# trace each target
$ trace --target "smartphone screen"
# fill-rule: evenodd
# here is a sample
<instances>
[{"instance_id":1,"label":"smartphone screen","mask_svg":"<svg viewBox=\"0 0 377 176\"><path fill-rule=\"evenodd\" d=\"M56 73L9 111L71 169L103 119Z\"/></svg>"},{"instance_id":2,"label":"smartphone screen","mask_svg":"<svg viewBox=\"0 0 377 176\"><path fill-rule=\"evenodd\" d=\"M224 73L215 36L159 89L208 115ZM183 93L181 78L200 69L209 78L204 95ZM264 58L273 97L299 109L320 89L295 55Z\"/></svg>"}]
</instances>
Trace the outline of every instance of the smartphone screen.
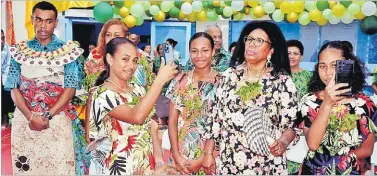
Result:
<instances>
[{"instance_id":1,"label":"smartphone screen","mask_svg":"<svg viewBox=\"0 0 377 176\"><path fill-rule=\"evenodd\" d=\"M354 61L352 60L337 60L336 62L335 81L337 84L340 83L348 83L350 86L341 88L338 90L346 89L351 87L352 83L352 78L354 71ZM341 96L352 96L352 91L341 94Z\"/></svg>"},{"instance_id":2,"label":"smartphone screen","mask_svg":"<svg viewBox=\"0 0 377 176\"><path fill-rule=\"evenodd\" d=\"M167 64L171 62L172 61L174 61L173 47L170 45L166 44L162 44L163 50L163 55L165 62L165 64Z\"/></svg>"}]
</instances>

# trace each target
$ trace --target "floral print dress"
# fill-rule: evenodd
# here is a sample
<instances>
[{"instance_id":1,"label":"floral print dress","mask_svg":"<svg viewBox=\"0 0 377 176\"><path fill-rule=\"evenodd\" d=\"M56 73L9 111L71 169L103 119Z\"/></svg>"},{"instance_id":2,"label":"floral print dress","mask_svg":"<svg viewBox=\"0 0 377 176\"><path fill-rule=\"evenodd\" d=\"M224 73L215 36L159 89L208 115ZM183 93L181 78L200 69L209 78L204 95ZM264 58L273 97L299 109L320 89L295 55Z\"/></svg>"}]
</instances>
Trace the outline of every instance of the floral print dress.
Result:
<instances>
[{"instance_id":1,"label":"floral print dress","mask_svg":"<svg viewBox=\"0 0 377 176\"><path fill-rule=\"evenodd\" d=\"M357 148L365 141L370 133L376 132L376 128L373 122L370 118L375 110L375 105L369 98L363 94L356 94L352 102L345 104L338 104L333 107L329 118L329 122L324 136L319 147L316 151L309 151L302 164L300 174L307 175L358 175L363 174L360 168L361 164L370 164L370 161L362 160L358 160L353 152ZM310 93L303 98L300 110L304 121L300 124L300 128L310 128L313 122L316 120L320 106L322 101L317 94Z\"/></svg>"},{"instance_id":2,"label":"floral print dress","mask_svg":"<svg viewBox=\"0 0 377 176\"><path fill-rule=\"evenodd\" d=\"M102 86L94 87L91 107L90 136L96 140L90 144L93 147L90 149L92 157L90 172L91 175L130 175L136 172L139 174L141 170L143 174L152 174L155 168L155 164L152 147L152 143L149 123L151 116L148 117L142 125L133 125L107 116L110 111L118 106L125 104L133 108L145 94L145 89L133 83L134 88L132 92L121 94L115 92Z\"/></svg>"},{"instance_id":3,"label":"floral print dress","mask_svg":"<svg viewBox=\"0 0 377 176\"><path fill-rule=\"evenodd\" d=\"M258 81L262 86L260 94L254 99L249 102L243 102L240 96L235 94L237 85L240 81L245 80L244 74L246 69L244 63L234 68L230 68L223 73L218 87L215 94L215 98L211 106L207 120L205 138L208 139L213 139L220 148L220 162L218 165L218 174L225 175L235 174L240 175L275 175L279 174L288 175L287 171L286 158L285 154L281 157L276 157L271 154L267 156L256 153L251 150L253 146L248 143L248 139L246 135L245 122L249 119L246 115L251 108L260 108L265 109L265 114L263 118L264 122L273 123L269 130L277 140L285 130L291 129L296 118L297 108L297 100L296 89L290 77L286 75L280 75L274 76L268 73Z\"/></svg>"},{"instance_id":4,"label":"floral print dress","mask_svg":"<svg viewBox=\"0 0 377 176\"><path fill-rule=\"evenodd\" d=\"M210 101L214 98L215 88L218 83L220 77L217 75L214 77L208 78L206 82L199 81L198 85L194 85L192 77L193 72L191 70L190 72L182 73L172 80L167 91L166 95L171 101L174 105L175 109L179 110L178 125L178 145L180 153L182 156L189 160L193 160L197 159L202 155L204 147L205 140L203 139L203 135L205 131L205 119L207 118L207 114L211 104ZM203 172L199 171L201 173L205 173Z\"/></svg>"}]
</instances>

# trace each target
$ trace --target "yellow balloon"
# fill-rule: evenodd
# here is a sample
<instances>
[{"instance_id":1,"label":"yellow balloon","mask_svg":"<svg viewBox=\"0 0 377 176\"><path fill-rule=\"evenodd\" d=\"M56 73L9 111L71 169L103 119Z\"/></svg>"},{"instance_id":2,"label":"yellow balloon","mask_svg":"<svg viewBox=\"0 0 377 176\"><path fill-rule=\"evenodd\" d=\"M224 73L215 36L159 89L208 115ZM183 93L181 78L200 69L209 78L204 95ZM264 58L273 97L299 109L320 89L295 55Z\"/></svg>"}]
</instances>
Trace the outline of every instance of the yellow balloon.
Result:
<instances>
[{"instance_id":1,"label":"yellow balloon","mask_svg":"<svg viewBox=\"0 0 377 176\"><path fill-rule=\"evenodd\" d=\"M319 26L323 26L327 24L328 20L322 17L320 20L316 21L316 22Z\"/></svg>"},{"instance_id":2,"label":"yellow balloon","mask_svg":"<svg viewBox=\"0 0 377 176\"><path fill-rule=\"evenodd\" d=\"M315 9L309 12L309 16L312 21L319 21L321 19L322 15L321 11L317 9Z\"/></svg>"},{"instance_id":3,"label":"yellow balloon","mask_svg":"<svg viewBox=\"0 0 377 176\"><path fill-rule=\"evenodd\" d=\"M327 3L329 3L330 10L331 9L337 4L336 0L331 0Z\"/></svg>"},{"instance_id":4,"label":"yellow balloon","mask_svg":"<svg viewBox=\"0 0 377 176\"><path fill-rule=\"evenodd\" d=\"M165 20L165 13L160 10L158 14L152 17L156 20L156 21L161 22Z\"/></svg>"},{"instance_id":5,"label":"yellow balloon","mask_svg":"<svg viewBox=\"0 0 377 176\"><path fill-rule=\"evenodd\" d=\"M135 0L125 0L124 2L125 6L129 8L134 4L135 4Z\"/></svg>"},{"instance_id":6,"label":"yellow balloon","mask_svg":"<svg viewBox=\"0 0 377 176\"><path fill-rule=\"evenodd\" d=\"M180 11L179 16L177 18L182 21L183 20L187 17L186 16L182 11Z\"/></svg>"},{"instance_id":7,"label":"yellow balloon","mask_svg":"<svg viewBox=\"0 0 377 176\"><path fill-rule=\"evenodd\" d=\"M248 0L247 3L250 7L254 7L258 6L259 2L258 4L258 1L254 0Z\"/></svg>"},{"instance_id":8,"label":"yellow balloon","mask_svg":"<svg viewBox=\"0 0 377 176\"><path fill-rule=\"evenodd\" d=\"M196 12L192 12L192 13L186 16L186 19L191 22L195 22L196 20Z\"/></svg>"},{"instance_id":9,"label":"yellow balloon","mask_svg":"<svg viewBox=\"0 0 377 176\"><path fill-rule=\"evenodd\" d=\"M261 6L259 5L255 7L253 13L254 16L258 18L260 18L264 16L265 15L264 10L265 9Z\"/></svg>"},{"instance_id":10,"label":"yellow balloon","mask_svg":"<svg viewBox=\"0 0 377 176\"><path fill-rule=\"evenodd\" d=\"M365 16L362 12L361 10L358 14L354 15L355 18L359 20L363 20L365 17Z\"/></svg>"},{"instance_id":11,"label":"yellow balloon","mask_svg":"<svg viewBox=\"0 0 377 176\"><path fill-rule=\"evenodd\" d=\"M287 1L285 1L281 3L280 8L280 9L282 13L287 13L291 12L291 7L292 9L291 4L291 3Z\"/></svg>"},{"instance_id":12,"label":"yellow balloon","mask_svg":"<svg viewBox=\"0 0 377 176\"><path fill-rule=\"evenodd\" d=\"M150 1L151 5L158 5L162 2L159 0L152 0Z\"/></svg>"},{"instance_id":13,"label":"yellow balloon","mask_svg":"<svg viewBox=\"0 0 377 176\"><path fill-rule=\"evenodd\" d=\"M220 6L220 1L218 0L214 0L213 2L213 6L216 7Z\"/></svg>"},{"instance_id":14,"label":"yellow balloon","mask_svg":"<svg viewBox=\"0 0 377 176\"><path fill-rule=\"evenodd\" d=\"M294 12L290 12L287 16L287 21L291 23L295 23L298 19L298 14Z\"/></svg>"},{"instance_id":15,"label":"yellow balloon","mask_svg":"<svg viewBox=\"0 0 377 176\"><path fill-rule=\"evenodd\" d=\"M136 18L134 16L130 15L129 15L125 17L124 20L125 23L128 28L131 28L135 26L136 24Z\"/></svg>"},{"instance_id":16,"label":"yellow balloon","mask_svg":"<svg viewBox=\"0 0 377 176\"><path fill-rule=\"evenodd\" d=\"M275 6L276 7L280 7L281 3L285 1L282 0L274 0Z\"/></svg>"},{"instance_id":17,"label":"yellow balloon","mask_svg":"<svg viewBox=\"0 0 377 176\"><path fill-rule=\"evenodd\" d=\"M332 10L333 14L337 17L341 17L345 14L346 10L344 6L343 5L339 3L340 4L335 4L337 5L333 6Z\"/></svg>"},{"instance_id":18,"label":"yellow balloon","mask_svg":"<svg viewBox=\"0 0 377 176\"><path fill-rule=\"evenodd\" d=\"M245 9L245 15L249 15L250 13L250 9L251 8L247 7Z\"/></svg>"},{"instance_id":19,"label":"yellow balloon","mask_svg":"<svg viewBox=\"0 0 377 176\"><path fill-rule=\"evenodd\" d=\"M124 18L129 15L130 15L130 10L126 7L123 6L119 11L119 15L123 18Z\"/></svg>"},{"instance_id":20,"label":"yellow balloon","mask_svg":"<svg viewBox=\"0 0 377 176\"><path fill-rule=\"evenodd\" d=\"M295 1L294 3L293 1L292 7L292 11L298 13L300 13L304 11L305 7L305 3L302 1Z\"/></svg>"},{"instance_id":21,"label":"yellow balloon","mask_svg":"<svg viewBox=\"0 0 377 176\"><path fill-rule=\"evenodd\" d=\"M197 13L197 19L202 22L203 22L207 21L208 17L207 16L207 12L204 10L203 10Z\"/></svg>"},{"instance_id":22,"label":"yellow balloon","mask_svg":"<svg viewBox=\"0 0 377 176\"><path fill-rule=\"evenodd\" d=\"M187 2L191 4L192 4L192 0L183 0L183 2Z\"/></svg>"},{"instance_id":23,"label":"yellow balloon","mask_svg":"<svg viewBox=\"0 0 377 176\"><path fill-rule=\"evenodd\" d=\"M233 10L233 15L236 15L240 12L238 11Z\"/></svg>"}]
</instances>

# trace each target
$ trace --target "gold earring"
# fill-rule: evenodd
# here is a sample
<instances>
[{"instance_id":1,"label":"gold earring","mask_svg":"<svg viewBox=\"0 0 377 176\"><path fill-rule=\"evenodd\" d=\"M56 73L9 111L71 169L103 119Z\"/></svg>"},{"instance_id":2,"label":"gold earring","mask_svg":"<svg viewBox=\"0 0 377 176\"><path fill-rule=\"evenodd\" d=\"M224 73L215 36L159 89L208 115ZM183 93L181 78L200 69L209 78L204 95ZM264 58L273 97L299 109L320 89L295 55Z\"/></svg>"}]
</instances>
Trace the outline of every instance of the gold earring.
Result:
<instances>
[{"instance_id":1,"label":"gold earring","mask_svg":"<svg viewBox=\"0 0 377 176\"><path fill-rule=\"evenodd\" d=\"M268 69L272 68L271 56L268 56L267 58L266 67L265 65L266 69Z\"/></svg>"}]
</instances>

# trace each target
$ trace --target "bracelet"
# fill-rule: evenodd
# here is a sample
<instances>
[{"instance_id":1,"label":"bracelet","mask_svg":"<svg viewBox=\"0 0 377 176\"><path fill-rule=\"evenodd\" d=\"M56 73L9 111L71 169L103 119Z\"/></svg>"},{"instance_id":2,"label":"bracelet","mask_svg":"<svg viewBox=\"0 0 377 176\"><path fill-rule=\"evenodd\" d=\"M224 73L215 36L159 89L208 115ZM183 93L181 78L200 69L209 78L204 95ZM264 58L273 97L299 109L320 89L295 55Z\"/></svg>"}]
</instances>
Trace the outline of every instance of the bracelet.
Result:
<instances>
[{"instance_id":1,"label":"bracelet","mask_svg":"<svg viewBox=\"0 0 377 176\"><path fill-rule=\"evenodd\" d=\"M204 150L204 154L213 154L213 150L212 152Z\"/></svg>"},{"instance_id":2,"label":"bracelet","mask_svg":"<svg viewBox=\"0 0 377 176\"><path fill-rule=\"evenodd\" d=\"M33 119L34 115L33 112L29 120L29 124L30 124L32 119Z\"/></svg>"}]
</instances>

